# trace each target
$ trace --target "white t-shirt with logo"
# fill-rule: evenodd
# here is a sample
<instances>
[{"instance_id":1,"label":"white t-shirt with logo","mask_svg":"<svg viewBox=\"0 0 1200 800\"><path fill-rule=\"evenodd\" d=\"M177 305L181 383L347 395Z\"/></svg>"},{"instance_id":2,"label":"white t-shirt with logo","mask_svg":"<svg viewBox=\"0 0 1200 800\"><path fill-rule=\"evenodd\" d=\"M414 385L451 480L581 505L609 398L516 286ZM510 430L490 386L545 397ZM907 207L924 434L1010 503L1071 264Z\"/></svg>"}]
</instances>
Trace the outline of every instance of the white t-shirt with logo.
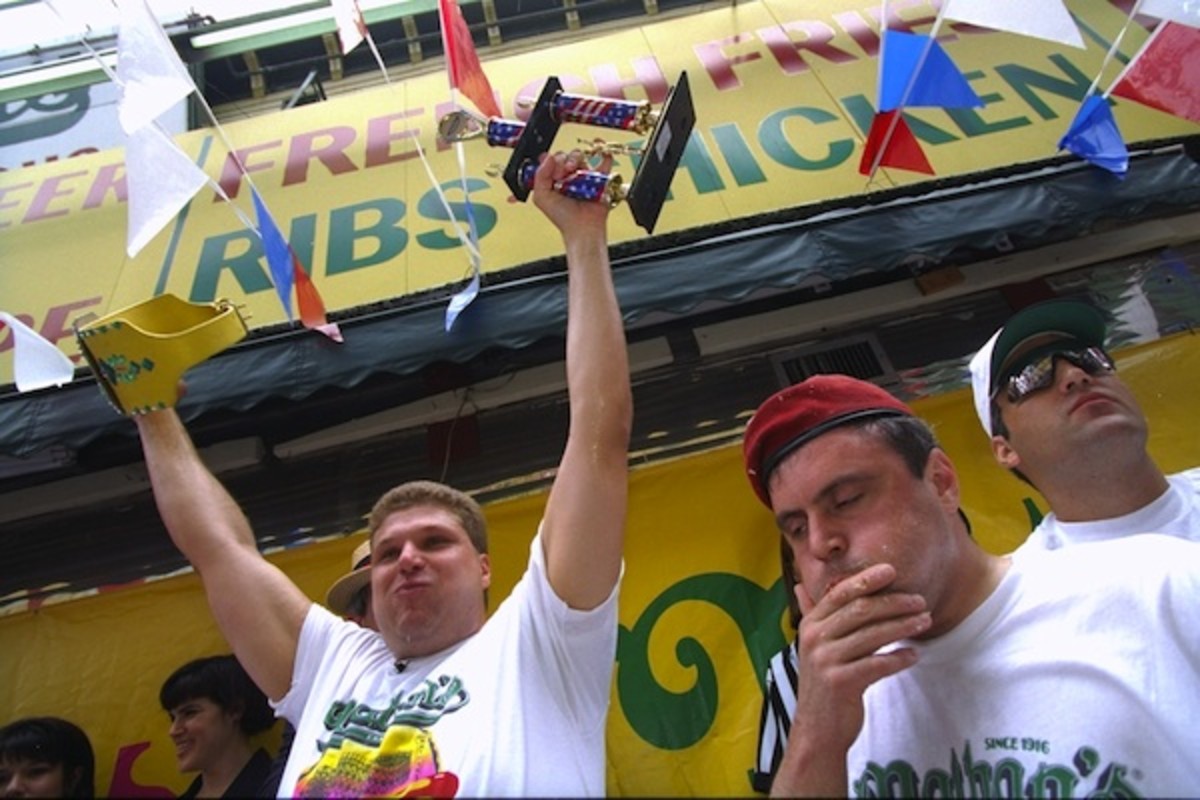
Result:
<instances>
[{"instance_id":1,"label":"white t-shirt with logo","mask_svg":"<svg viewBox=\"0 0 1200 800\"><path fill-rule=\"evenodd\" d=\"M1168 490L1153 502L1134 512L1120 517L1087 522L1062 522L1052 513L1048 514L1014 553L1017 558L1031 551L1052 550L1081 543L1103 541L1146 532L1160 533L1200 542L1200 467L1168 476Z\"/></svg>"},{"instance_id":2,"label":"white t-shirt with logo","mask_svg":"<svg viewBox=\"0 0 1200 800\"><path fill-rule=\"evenodd\" d=\"M617 637L617 590L596 610L572 611L549 587L540 534L533 541L528 571L476 635L438 654L407 661L402 671L379 634L343 621L319 605L312 606L302 627L292 686L275 708L297 728L278 796L379 796L405 793L424 797L541 796L602 796L605 791L605 726Z\"/></svg>"},{"instance_id":3,"label":"white t-shirt with logo","mask_svg":"<svg viewBox=\"0 0 1200 800\"><path fill-rule=\"evenodd\" d=\"M1200 635L1196 611L1200 594L1200 546L1174 537L1148 534L1016 558L995 592L958 627L929 642L904 642L918 651L917 665L873 684L864 695L866 722L848 757L851 796L1058 797L1110 796L1171 797L1194 796L1200 787Z\"/></svg>"}]
</instances>

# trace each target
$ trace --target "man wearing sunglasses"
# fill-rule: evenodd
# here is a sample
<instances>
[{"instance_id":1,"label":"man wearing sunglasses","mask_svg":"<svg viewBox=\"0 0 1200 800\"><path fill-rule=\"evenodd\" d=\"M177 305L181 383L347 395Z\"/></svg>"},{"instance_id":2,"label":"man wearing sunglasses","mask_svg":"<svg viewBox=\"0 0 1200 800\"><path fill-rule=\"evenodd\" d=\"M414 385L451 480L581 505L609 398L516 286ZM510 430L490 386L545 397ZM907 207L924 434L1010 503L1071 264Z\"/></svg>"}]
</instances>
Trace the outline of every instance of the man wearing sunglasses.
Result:
<instances>
[{"instance_id":1,"label":"man wearing sunglasses","mask_svg":"<svg viewBox=\"0 0 1200 800\"><path fill-rule=\"evenodd\" d=\"M1072 544L1109 539L1141 532L1158 532L1200 541L1200 468L1166 477L1147 451L1148 429L1146 418L1128 386L1118 377L1113 360L1104 349L1106 322L1099 309L1078 300L1060 299L1037 304L1017 312L973 357L970 364L975 409L990 439L996 461L1039 490L1052 509L1018 551L1057 549Z\"/></svg>"}]
</instances>

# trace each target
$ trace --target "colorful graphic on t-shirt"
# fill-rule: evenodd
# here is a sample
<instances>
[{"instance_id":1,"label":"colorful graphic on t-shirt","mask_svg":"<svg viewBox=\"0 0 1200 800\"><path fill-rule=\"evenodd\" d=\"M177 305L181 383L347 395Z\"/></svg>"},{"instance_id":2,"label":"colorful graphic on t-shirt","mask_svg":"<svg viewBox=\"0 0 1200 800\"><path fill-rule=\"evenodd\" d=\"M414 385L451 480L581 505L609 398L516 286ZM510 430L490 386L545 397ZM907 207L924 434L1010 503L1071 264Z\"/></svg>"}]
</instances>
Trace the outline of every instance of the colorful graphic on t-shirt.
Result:
<instances>
[{"instance_id":1,"label":"colorful graphic on t-shirt","mask_svg":"<svg viewBox=\"0 0 1200 800\"><path fill-rule=\"evenodd\" d=\"M389 728L378 747L368 747L347 739L325 749L317 763L299 777L295 789L296 796L325 797L399 797L416 796L438 798L453 798L460 783L456 775L438 771L437 755L431 734L420 729L401 725Z\"/></svg>"}]
</instances>

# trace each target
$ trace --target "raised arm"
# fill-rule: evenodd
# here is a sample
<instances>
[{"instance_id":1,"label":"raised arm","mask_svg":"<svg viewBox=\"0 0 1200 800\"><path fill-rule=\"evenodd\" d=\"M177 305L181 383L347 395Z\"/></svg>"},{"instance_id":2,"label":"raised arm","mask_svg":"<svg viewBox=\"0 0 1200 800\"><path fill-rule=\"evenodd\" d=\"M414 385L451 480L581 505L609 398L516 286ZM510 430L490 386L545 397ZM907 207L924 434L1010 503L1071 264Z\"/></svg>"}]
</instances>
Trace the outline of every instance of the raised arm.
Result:
<instances>
[{"instance_id":1,"label":"raised arm","mask_svg":"<svg viewBox=\"0 0 1200 800\"><path fill-rule=\"evenodd\" d=\"M573 608L590 609L602 603L610 594L620 574L627 500L628 449L633 411L625 336L610 269L606 228L608 213L606 204L570 199L552 190L553 183L587 166L579 151L546 157L535 176L533 201L559 230L564 243L568 273L568 308L566 364L570 419L566 445L546 508L542 531L549 578L556 593ZM600 169L606 171L612 166L610 157Z\"/></svg>"},{"instance_id":2,"label":"raised arm","mask_svg":"<svg viewBox=\"0 0 1200 800\"><path fill-rule=\"evenodd\" d=\"M261 689L272 699L280 699L289 689L300 629L311 602L281 571L260 555L249 522L232 497L203 464L176 412L169 409L135 417L158 510L174 543L194 567L202 580L215 621L239 660Z\"/></svg>"}]
</instances>

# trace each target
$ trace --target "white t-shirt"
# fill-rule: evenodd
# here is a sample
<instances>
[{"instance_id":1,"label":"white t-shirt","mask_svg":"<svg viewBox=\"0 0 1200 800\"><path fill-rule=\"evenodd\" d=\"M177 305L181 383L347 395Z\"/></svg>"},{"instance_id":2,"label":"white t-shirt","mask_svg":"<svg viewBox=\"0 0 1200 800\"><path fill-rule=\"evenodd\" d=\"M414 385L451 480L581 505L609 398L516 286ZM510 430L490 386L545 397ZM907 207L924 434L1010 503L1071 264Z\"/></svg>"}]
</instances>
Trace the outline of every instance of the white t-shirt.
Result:
<instances>
[{"instance_id":1,"label":"white t-shirt","mask_svg":"<svg viewBox=\"0 0 1200 800\"><path fill-rule=\"evenodd\" d=\"M1014 562L993 594L952 632L926 643L905 642L918 651L918 664L871 686L865 695L866 722L848 757L850 793L857 796L1058 797L1110 796L1171 797L1194 796L1200 786L1200 635L1196 612L1200 589L1200 546L1172 537L1150 534L1028 555Z\"/></svg>"},{"instance_id":2,"label":"white t-shirt","mask_svg":"<svg viewBox=\"0 0 1200 800\"><path fill-rule=\"evenodd\" d=\"M1138 533L1156 532L1200 542L1200 467L1168 476L1169 485L1166 492L1153 502L1130 514L1115 518L1086 522L1060 522L1053 513L1048 514L1014 553L1017 558L1028 552L1052 550L1076 544L1114 539Z\"/></svg>"},{"instance_id":3,"label":"white t-shirt","mask_svg":"<svg viewBox=\"0 0 1200 800\"><path fill-rule=\"evenodd\" d=\"M605 726L617 637L617 590L598 608L585 612L570 609L549 587L540 534L533 541L529 566L524 576L476 635L436 655L409 660L401 672L380 634L343 621L319 605L312 606L302 628L291 689L275 708L298 729L279 789L279 796L379 796L404 793L425 797L540 796L602 796L605 790Z\"/></svg>"}]
</instances>

